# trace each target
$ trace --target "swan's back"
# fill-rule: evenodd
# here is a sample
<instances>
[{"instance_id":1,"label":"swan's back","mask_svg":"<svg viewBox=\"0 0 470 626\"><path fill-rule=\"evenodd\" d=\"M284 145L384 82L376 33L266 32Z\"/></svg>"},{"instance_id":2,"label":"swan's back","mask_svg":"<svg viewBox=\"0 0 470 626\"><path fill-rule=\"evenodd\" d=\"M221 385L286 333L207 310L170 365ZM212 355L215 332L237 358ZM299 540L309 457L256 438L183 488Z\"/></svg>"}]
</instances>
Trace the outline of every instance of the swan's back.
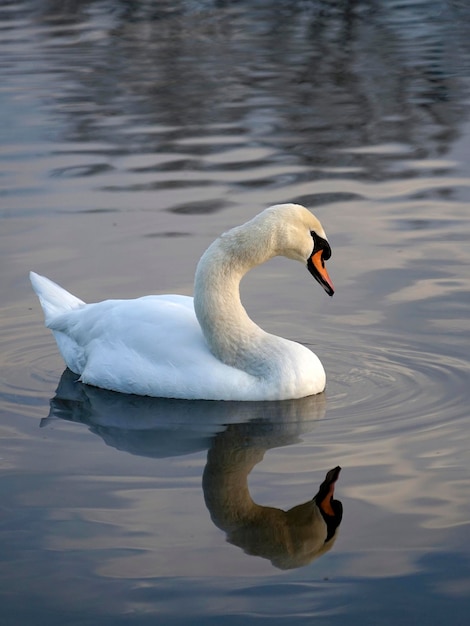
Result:
<instances>
[{"instance_id":1,"label":"swan's back","mask_svg":"<svg viewBox=\"0 0 470 626\"><path fill-rule=\"evenodd\" d=\"M86 304L49 279L33 273L32 282L46 316L46 323L53 333L62 356L68 368L79 375L82 382L104 388L131 394L190 399L206 398L215 400L228 399L240 399L240 389L252 399L262 399L253 378L244 372L220 362L209 350L194 312L193 298L181 295L153 295L131 300L108 300L97 303Z\"/></svg>"}]
</instances>

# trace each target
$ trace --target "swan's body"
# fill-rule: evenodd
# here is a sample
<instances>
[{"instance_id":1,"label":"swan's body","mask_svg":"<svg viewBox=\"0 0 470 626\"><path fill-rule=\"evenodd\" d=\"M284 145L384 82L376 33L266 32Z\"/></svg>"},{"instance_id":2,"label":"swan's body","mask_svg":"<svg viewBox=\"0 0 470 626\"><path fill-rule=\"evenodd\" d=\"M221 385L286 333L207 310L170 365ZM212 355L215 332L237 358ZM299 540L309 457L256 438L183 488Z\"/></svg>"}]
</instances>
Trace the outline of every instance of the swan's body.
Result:
<instances>
[{"instance_id":1,"label":"swan's body","mask_svg":"<svg viewBox=\"0 0 470 626\"><path fill-rule=\"evenodd\" d=\"M86 304L48 279L31 272L31 280L45 313L46 326L53 331L60 351L68 367L80 376L84 383L120 392L161 397L222 400L276 400L302 397L322 392L325 386L325 372L318 357L302 345L265 332L250 319L240 301L239 284L244 273L278 254L303 262L331 296L333 289L323 262L331 254L321 223L301 205L288 204L270 207L250 221L225 233L212 244L201 258L196 271L194 298L178 295L148 296L133 300L109 300L94 304Z\"/></svg>"}]
</instances>

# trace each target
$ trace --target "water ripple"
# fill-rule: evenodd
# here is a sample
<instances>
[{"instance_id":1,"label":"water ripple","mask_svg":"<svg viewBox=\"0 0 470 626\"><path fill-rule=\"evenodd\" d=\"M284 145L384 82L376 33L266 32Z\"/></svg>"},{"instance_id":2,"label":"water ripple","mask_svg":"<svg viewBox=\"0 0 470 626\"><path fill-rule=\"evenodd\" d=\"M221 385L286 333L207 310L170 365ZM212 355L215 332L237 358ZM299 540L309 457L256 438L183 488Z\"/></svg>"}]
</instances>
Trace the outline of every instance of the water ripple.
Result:
<instances>
[{"instance_id":1,"label":"water ripple","mask_svg":"<svg viewBox=\"0 0 470 626\"><path fill-rule=\"evenodd\" d=\"M57 381L58 365L60 361L56 345L46 329L37 324L36 314L31 312L25 312L13 307L5 311L4 321L1 326L0 340L2 377L0 379L0 396L8 408L8 412L20 415L36 416L41 414L31 408L41 406L43 411L44 400L48 399L49 391Z\"/></svg>"},{"instance_id":2,"label":"water ripple","mask_svg":"<svg viewBox=\"0 0 470 626\"><path fill-rule=\"evenodd\" d=\"M366 428L377 431L382 436L417 428L431 428L445 421L461 419L465 414L469 371L469 364L464 360L450 356L421 350L417 347L398 344L387 345L382 341L380 346L368 346L366 350L360 347L348 353L341 352L337 345L331 346L328 359L324 359L329 376L328 393L328 418L333 420L346 419L346 424L352 422L355 428Z\"/></svg>"},{"instance_id":3,"label":"water ripple","mask_svg":"<svg viewBox=\"0 0 470 626\"><path fill-rule=\"evenodd\" d=\"M367 430L371 437L373 432L382 436L417 428L431 428L445 421L461 419L465 414L470 365L462 359L394 342L389 343L370 340L347 351L342 348L343 343L339 337L334 343L322 345L322 359L328 374L327 401L327 420L342 420L342 429ZM62 364L56 345L46 328L37 323L37 312L10 311L2 328L1 349L4 374L0 382L0 394L14 412L30 414L30 407L45 403L59 380Z\"/></svg>"}]
</instances>

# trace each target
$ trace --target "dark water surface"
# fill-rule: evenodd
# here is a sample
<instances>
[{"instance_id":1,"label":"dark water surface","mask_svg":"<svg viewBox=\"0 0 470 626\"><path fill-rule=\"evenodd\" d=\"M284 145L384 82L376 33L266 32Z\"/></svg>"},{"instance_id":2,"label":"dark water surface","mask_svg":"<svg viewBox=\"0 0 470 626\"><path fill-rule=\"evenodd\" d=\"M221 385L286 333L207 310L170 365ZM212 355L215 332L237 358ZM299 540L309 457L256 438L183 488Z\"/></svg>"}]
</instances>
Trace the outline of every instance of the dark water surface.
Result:
<instances>
[{"instance_id":1,"label":"dark water surface","mask_svg":"<svg viewBox=\"0 0 470 626\"><path fill-rule=\"evenodd\" d=\"M466 1L303 2L13 0L0 5L0 267L1 304L0 397L0 621L3 626L161 624L467 624L470 611L470 448L469 410L470 198L470 10ZM337 293L329 300L299 265L279 258L252 273L243 283L243 299L250 314L263 328L312 346L325 364L328 390L319 397L284 403L197 403L127 397L81 386L67 375L28 281L30 268L49 276L86 301L171 292L191 294L194 267L203 250L220 232L251 217L266 206L288 200L312 207L326 228L334 252L328 267ZM343 467L336 489L345 511L338 536L323 549L314 525L307 529L281 512L313 498L328 469ZM246 521L257 502L257 524Z\"/></svg>"}]
</instances>

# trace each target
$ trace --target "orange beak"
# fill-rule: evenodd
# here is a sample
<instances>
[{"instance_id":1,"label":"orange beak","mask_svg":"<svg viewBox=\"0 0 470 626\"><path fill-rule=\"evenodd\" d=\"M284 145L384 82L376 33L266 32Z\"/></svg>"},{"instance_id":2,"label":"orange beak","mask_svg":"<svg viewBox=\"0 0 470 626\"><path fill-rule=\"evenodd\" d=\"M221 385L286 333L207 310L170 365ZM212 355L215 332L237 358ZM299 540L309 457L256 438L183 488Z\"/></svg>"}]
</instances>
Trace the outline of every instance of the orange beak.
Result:
<instances>
[{"instance_id":1,"label":"orange beak","mask_svg":"<svg viewBox=\"0 0 470 626\"><path fill-rule=\"evenodd\" d=\"M308 269L314 277L321 285L327 293L331 296L334 294L334 288L331 280L326 269L323 257L323 249L320 249L311 256L307 265Z\"/></svg>"}]
</instances>

